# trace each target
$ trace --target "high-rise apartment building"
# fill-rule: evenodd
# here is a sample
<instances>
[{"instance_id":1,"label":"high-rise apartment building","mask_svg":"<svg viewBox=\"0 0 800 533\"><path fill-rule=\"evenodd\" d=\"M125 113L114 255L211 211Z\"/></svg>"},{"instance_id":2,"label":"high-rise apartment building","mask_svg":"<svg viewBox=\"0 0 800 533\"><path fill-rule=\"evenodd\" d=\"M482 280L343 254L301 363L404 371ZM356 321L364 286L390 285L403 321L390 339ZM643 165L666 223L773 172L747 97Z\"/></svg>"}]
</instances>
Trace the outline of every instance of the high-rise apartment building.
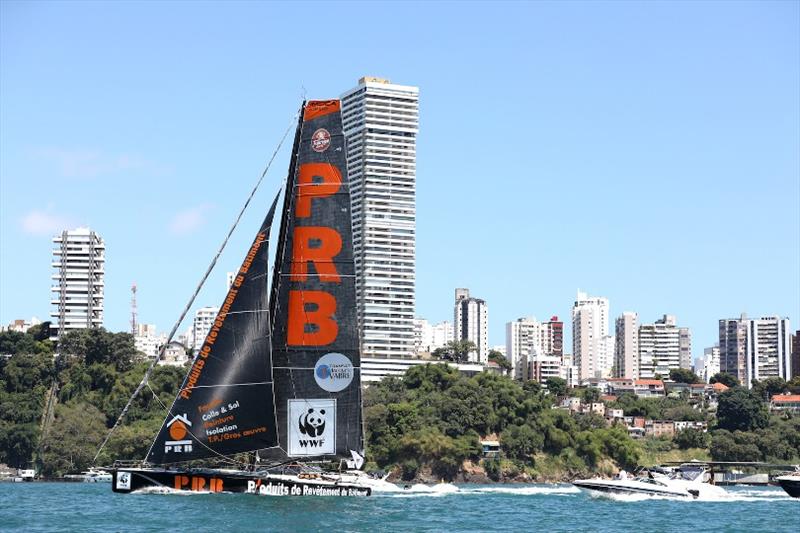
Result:
<instances>
[{"instance_id":1,"label":"high-rise apartment building","mask_svg":"<svg viewBox=\"0 0 800 533\"><path fill-rule=\"evenodd\" d=\"M205 340L210 330L219 311L219 307L203 307L196 311L192 326L192 341L189 347L193 349L199 349Z\"/></svg>"},{"instance_id":2,"label":"high-rise apartment building","mask_svg":"<svg viewBox=\"0 0 800 533\"><path fill-rule=\"evenodd\" d=\"M356 286L357 314L362 337L362 356L367 357L385 357L410 356L414 351L415 270L415 230L416 137L418 132L418 87L393 84L384 79L365 77L360 79L358 85L342 95L342 117L347 146L347 156L352 208L353 240L356 271Z\"/></svg>"},{"instance_id":3,"label":"high-rise apartment building","mask_svg":"<svg viewBox=\"0 0 800 533\"><path fill-rule=\"evenodd\" d=\"M792 378L800 376L800 330L797 330L793 336L792 334L791 347L791 374Z\"/></svg>"},{"instance_id":4,"label":"high-rise apartment building","mask_svg":"<svg viewBox=\"0 0 800 533\"><path fill-rule=\"evenodd\" d=\"M749 318L743 313L740 318L724 319L719 321L719 345L721 370L737 377L741 383L749 388L753 386L753 381L774 377L780 377L787 380L791 379L792 373L791 342L791 330L788 319L775 316L756 318Z\"/></svg>"},{"instance_id":5,"label":"high-rise apartment building","mask_svg":"<svg viewBox=\"0 0 800 533\"><path fill-rule=\"evenodd\" d=\"M698 363L695 367L695 372L704 382L708 383L711 377L720 372L720 350L719 346L713 346L715 347L705 348L703 357L699 359Z\"/></svg>"},{"instance_id":6,"label":"high-rise apartment building","mask_svg":"<svg viewBox=\"0 0 800 533\"><path fill-rule=\"evenodd\" d=\"M639 345L639 378L644 379L652 379L656 377L668 378L670 370L680 368L691 369L690 357L685 356L691 353L691 336L688 328L678 328L675 316L671 315L665 315L653 324L644 324L639 327L638 341Z\"/></svg>"},{"instance_id":7,"label":"high-rise apartment building","mask_svg":"<svg viewBox=\"0 0 800 533\"><path fill-rule=\"evenodd\" d=\"M539 357L537 364L544 362L548 365L553 361L541 359L541 357L556 357L560 362L563 355L563 322L559 321L557 316L553 316L548 322L539 322L535 317L521 318L506 324L506 356L512 366L512 376L519 380L532 379L533 372L531 365L534 358Z\"/></svg>"},{"instance_id":8,"label":"high-rise apartment building","mask_svg":"<svg viewBox=\"0 0 800 533\"><path fill-rule=\"evenodd\" d=\"M88 228L79 228L69 231L65 231L51 239L56 246L53 250L53 260L52 265L56 271L51 277L58 283L51 287L52 296L51 303L55 308L49 315L54 319L51 328L53 338L57 338L70 331L103 326L104 302L105 245L103 239L96 233Z\"/></svg>"},{"instance_id":9,"label":"high-rise apartment building","mask_svg":"<svg viewBox=\"0 0 800 533\"><path fill-rule=\"evenodd\" d=\"M608 377L613 363L613 357L609 350L608 322L609 318L609 304L607 298L597 297L589 297L586 293L578 292L572 311L573 333L573 357L578 370L580 380L597 377Z\"/></svg>"},{"instance_id":10,"label":"high-rise apartment building","mask_svg":"<svg viewBox=\"0 0 800 533\"><path fill-rule=\"evenodd\" d=\"M470 297L469 290L464 288L456 288L455 293L454 318L454 340L468 340L474 343L477 350L469 354L469 360L473 362L488 363L488 307L485 301L481 299Z\"/></svg>"},{"instance_id":11,"label":"high-rise apartment building","mask_svg":"<svg viewBox=\"0 0 800 533\"><path fill-rule=\"evenodd\" d=\"M639 379L639 321L638 314L634 312L625 312L615 320L614 375L619 378Z\"/></svg>"},{"instance_id":12,"label":"high-rise apartment building","mask_svg":"<svg viewBox=\"0 0 800 533\"><path fill-rule=\"evenodd\" d=\"M521 318L506 324L506 356L512 368L512 375L514 379L521 380L529 379L530 373L528 367L530 356L541 354L542 334L541 324L533 317L528 318Z\"/></svg>"},{"instance_id":13,"label":"high-rise apartment building","mask_svg":"<svg viewBox=\"0 0 800 533\"><path fill-rule=\"evenodd\" d=\"M739 319L723 319L719 321L720 355L721 371L729 373L737 377L742 384L751 388L754 380L761 380L771 377L779 377L789 380L792 374L792 366L790 340L791 333L789 319L776 316L750 319L743 313Z\"/></svg>"},{"instance_id":14,"label":"high-rise apartment building","mask_svg":"<svg viewBox=\"0 0 800 533\"><path fill-rule=\"evenodd\" d=\"M563 322L558 319L558 316L552 316L550 320L541 324L541 350L544 355L561 358L563 355Z\"/></svg>"},{"instance_id":15,"label":"high-rise apartment building","mask_svg":"<svg viewBox=\"0 0 800 533\"><path fill-rule=\"evenodd\" d=\"M414 318L414 346L416 355L431 353L436 349L445 347L447 343L453 340L453 327L451 322L445 321L435 324L431 324L423 318Z\"/></svg>"}]
</instances>

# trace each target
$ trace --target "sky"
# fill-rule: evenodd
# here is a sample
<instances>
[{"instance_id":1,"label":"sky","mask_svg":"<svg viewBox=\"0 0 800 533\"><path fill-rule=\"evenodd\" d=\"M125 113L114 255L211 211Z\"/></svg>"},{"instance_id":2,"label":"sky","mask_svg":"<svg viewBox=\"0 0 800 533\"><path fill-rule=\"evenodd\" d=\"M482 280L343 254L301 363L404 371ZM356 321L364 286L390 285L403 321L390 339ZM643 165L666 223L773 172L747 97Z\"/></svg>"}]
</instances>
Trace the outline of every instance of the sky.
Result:
<instances>
[{"instance_id":1,"label":"sky","mask_svg":"<svg viewBox=\"0 0 800 533\"><path fill-rule=\"evenodd\" d=\"M0 322L50 314L51 237L65 228L88 224L106 241L105 325L112 331L130 330L130 285L137 283L139 321L170 330L304 97L336 98L366 74L421 88L417 170L417 315L434 322L452 318L454 288L466 287L489 303L490 345L505 344L505 323L524 316L569 318L577 289L610 299L611 317L634 310L645 324L671 313L692 330L694 356L718 340L718 319L738 316L787 315L797 330L800 317L800 2L323 3L0 2ZM225 293L225 272L236 270L288 168L288 149L284 146L196 305L220 305Z\"/></svg>"}]
</instances>

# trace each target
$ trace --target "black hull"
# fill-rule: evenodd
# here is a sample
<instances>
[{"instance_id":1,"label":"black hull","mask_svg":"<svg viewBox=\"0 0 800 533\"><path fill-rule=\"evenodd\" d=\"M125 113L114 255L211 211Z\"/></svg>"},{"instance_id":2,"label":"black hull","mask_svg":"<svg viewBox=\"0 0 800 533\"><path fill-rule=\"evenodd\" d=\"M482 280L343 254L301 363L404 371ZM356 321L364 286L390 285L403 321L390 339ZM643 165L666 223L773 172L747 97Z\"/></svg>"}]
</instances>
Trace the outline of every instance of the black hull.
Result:
<instances>
[{"instance_id":1,"label":"black hull","mask_svg":"<svg viewBox=\"0 0 800 533\"><path fill-rule=\"evenodd\" d=\"M127 494L145 489L159 489L189 492L234 493L254 494L268 496L370 496L371 488L322 480L297 480L274 477L264 473L235 472L214 470L119 469L113 471L112 488L114 492Z\"/></svg>"},{"instance_id":2,"label":"black hull","mask_svg":"<svg viewBox=\"0 0 800 533\"><path fill-rule=\"evenodd\" d=\"M792 476L797 478L795 479L777 479L777 481L784 490L792 497L796 498L800 498L800 476Z\"/></svg>"}]
</instances>

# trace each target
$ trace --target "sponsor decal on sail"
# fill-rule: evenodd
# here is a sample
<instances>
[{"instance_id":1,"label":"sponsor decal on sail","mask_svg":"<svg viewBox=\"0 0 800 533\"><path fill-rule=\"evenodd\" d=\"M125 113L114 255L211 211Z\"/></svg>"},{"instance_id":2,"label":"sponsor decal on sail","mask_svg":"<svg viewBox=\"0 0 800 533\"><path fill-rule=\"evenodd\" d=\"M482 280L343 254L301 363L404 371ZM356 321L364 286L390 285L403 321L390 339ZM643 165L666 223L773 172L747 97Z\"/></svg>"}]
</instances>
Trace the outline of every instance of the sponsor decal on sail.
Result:
<instances>
[{"instance_id":1,"label":"sponsor decal on sail","mask_svg":"<svg viewBox=\"0 0 800 533\"><path fill-rule=\"evenodd\" d=\"M331 136L327 129L322 128L318 128L312 135L311 142L311 146L314 151L320 153L326 151L329 147L331 143Z\"/></svg>"},{"instance_id":2,"label":"sponsor decal on sail","mask_svg":"<svg viewBox=\"0 0 800 533\"><path fill-rule=\"evenodd\" d=\"M302 399L300 400L288 400L288 434L289 438L288 453L289 457L327 455L336 454L336 399Z\"/></svg>"},{"instance_id":3,"label":"sponsor decal on sail","mask_svg":"<svg viewBox=\"0 0 800 533\"><path fill-rule=\"evenodd\" d=\"M165 454L170 452L179 453L187 453L192 452L193 448L191 439L185 439L188 434L188 429L192 424L185 413L182 415L176 415L167 423L167 427L169 435L173 440L165 440Z\"/></svg>"},{"instance_id":4,"label":"sponsor decal on sail","mask_svg":"<svg viewBox=\"0 0 800 533\"><path fill-rule=\"evenodd\" d=\"M316 382L323 390L330 392L338 392L348 387L353 379L354 373L354 369L350 360L342 353L332 352L325 355L318 360L315 366L314 375Z\"/></svg>"}]
</instances>

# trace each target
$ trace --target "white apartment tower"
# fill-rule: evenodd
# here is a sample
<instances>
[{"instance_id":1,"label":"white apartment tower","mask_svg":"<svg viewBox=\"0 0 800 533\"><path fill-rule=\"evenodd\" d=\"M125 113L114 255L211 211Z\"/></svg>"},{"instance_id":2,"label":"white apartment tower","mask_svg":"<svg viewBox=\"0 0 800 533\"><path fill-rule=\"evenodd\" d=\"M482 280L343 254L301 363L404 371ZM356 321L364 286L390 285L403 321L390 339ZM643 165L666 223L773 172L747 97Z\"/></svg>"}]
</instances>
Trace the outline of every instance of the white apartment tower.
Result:
<instances>
[{"instance_id":1,"label":"white apartment tower","mask_svg":"<svg viewBox=\"0 0 800 533\"><path fill-rule=\"evenodd\" d=\"M578 292L572 311L573 335L573 355L575 364L578 368L579 380L598 377L608 377L613 363L613 355L609 352L610 338L608 334L609 308L609 303L606 298L598 297L589 297L586 293Z\"/></svg>"},{"instance_id":2,"label":"white apartment tower","mask_svg":"<svg viewBox=\"0 0 800 533\"><path fill-rule=\"evenodd\" d=\"M639 353L639 321L638 314L634 312L625 312L615 320L615 348L614 352L615 360L614 366L615 370L615 377L631 379L639 379L639 369L638 365Z\"/></svg>"},{"instance_id":3,"label":"white apartment tower","mask_svg":"<svg viewBox=\"0 0 800 533\"><path fill-rule=\"evenodd\" d=\"M454 320L454 340L468 340L473 342L477 348L477 352L469 353L469 361L486 364L488 360L488 306L484 300L470 297L468 289L458 288L455 291Z\"/></svg>"},{"instance_id":4,"label":"white apartment tower","mask_svg":"<svg viewBox=\"0 0 800 533\"><path fill-rule=\"evenodd\" d=\"M51 303L55 308L49 315L53 318L52 331L55 339L70 331L103 326L104 304L104 283L105 247L103 239L96 233L88 228L78 228L70 231L65 231L51 239L56 246L53 250L53 260L52 265L56 271L51 277L58 283L51 287L52 296Z\"/></svg>"},{"instance_id":5,"label":"white apartment tower","mask_svg":"<svg viewBox=\"0 0 800 533\"><path fill-rule=\"evenodd\" d=\"M670 370L680 368L691 369L691 357L686 355L691 353L691 338L689 329L677 327L675 315L665 315L653 324L641 325L639 329L639 377L643 379L652 379L658 375L664 378L668 378Z\"/></svg>"},{"instance_id":6,"label":"white apartment tower","mask_svg":"<svg viewBox=\"0 0 800 533\"><path fill-rule=\"evenodd\" d=\"M189 347L196 350L201 348L212 326L219 311L219 307L203 307L196 311L192 327L192 341Z\"/></svg>"},{"instance_id":7,"label":"white apartment tower","mask_svg":"<svg viewBox=\"0 0 800 533\"><path fill-rule=\"evenodd\" d=\"M720 357L721 371L729 373L737 377L742 384L750 388L755 380L761 380L771 377L780 377L787 380L791 379L791 332L789 319L776 316L748 319L743 313L739 319L724 319L719 321Z\"/></svg>"},{"instance_id":8,"label":"white apartment tower","mask_svg":"<svg viewBox=\"0 0 800 533\"><path fill-rule=\"evenodd\" d=\"M529 379L529 360L531 356L544 355L541 351L542 339L542 325L533 317L521 318L506 324L506 356L512 367L512 374L514 379L521 380Z\"/></svg>"},{"instance_id":9,"label":"white apartment tower","mask_svg":"<svg viewBox=\"0 0 800 533\"><path fill-rule=\"evenodd\" d=\"M392 84L386 79L364 77L359 80L358 85L341 96L343 126L347 144L347 156L352 208L353 238L356 273L357 312L361 334L363 357L400 357L414 355L415 269L415 218L416 140L418 129L418 87Z\"/></svg>"}]
</instances>

